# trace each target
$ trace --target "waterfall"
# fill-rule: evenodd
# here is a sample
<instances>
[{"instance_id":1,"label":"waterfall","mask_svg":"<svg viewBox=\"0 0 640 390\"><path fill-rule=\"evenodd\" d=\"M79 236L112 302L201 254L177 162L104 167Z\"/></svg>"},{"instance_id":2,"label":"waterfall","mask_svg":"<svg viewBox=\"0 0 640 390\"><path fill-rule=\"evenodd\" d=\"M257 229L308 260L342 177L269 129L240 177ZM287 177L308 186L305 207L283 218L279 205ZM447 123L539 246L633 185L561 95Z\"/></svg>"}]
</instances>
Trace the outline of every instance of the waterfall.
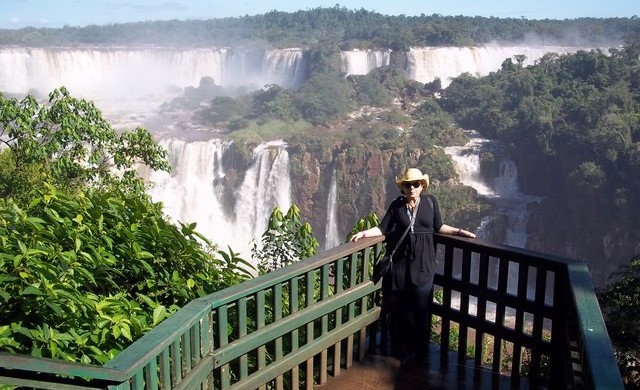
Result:
<instances>
[{"instance_id":1,"label":"waterfall","mask_svg":"<svg viewBox=\"0 0 640 390\"><path fill-rule=\"evenodd\" d=\"M450 84L451 79L463 73L469 73L475 76L486 76L491 72L499 70L505 59L512 58L517 55L522 55L526 57L522 66L531 65L547 53L551 52L562 54L575 52L581 48L573 47L551 46L532 47L524 46L485 46L483 47L427 47L411 48L407 56L407 65L405 69L406 77L423 83L428 83L439 77L443 89Z\"/></svg>"},{"instance_id":2,"label":"waterfall","mask_svg":"<svg viewBox=\"0 0 640 390\"><path fill-rule=\"evenodd\" d=\"M474 131L466 131L470 141L465 145L445 148L445 152L451 156L456 165L456 169L462 184L473 187L479 194L488 197L496 206L496 215L485 218L477 231L478 235L486 239L495 241L496 237L486 237L491 221L499 216L505 217L507 222L505 236L498 238L501 243L522 248L525 248L527 239L526 224L530 213L528 209L529 205L540 201L540 198L524 194L520 191L517 181L517 168L514 162L507 156L503 155L496 143L481 137ZM491 152L495 158L499 160L499 167L497 176L485 180L480 170L480 156L483 151Z\"/></svg>"},{"instance_id":3,"label":"waterfall","mask_svg":"<svg viewBox=\"0 0 640 390\"><path fill-rule=\"evenodd\" d=\"M303 51L295 48L287 49L258 50L223 48L199 49L129 48L1 48L0 53L0 91L11 94L23 94L34 90L44 95L64 85L73 96L93 100L108 118L119 119L131 116L152 115L163 102L180 95L185 87L198 86L202 77L211 77L217 85L229 88L244 87L257 90L268 84L277 84L285 88L298 88L306 78Z\"/></svg>"},{"instance_id":4,"label":"waterfall","mask_svg":"<svg viewBox=\"0 0 640 390\"><path fill-rule=\"evenodd\" d=\"M160 172L150 172L146 179L153 184L150 193L154 201L162 202L164 211L172 220L186 223L197 222L196 230L226 250L227 245L247 260L251 258L250 241L262 235L266 229L271 212L276 206L286 212L291 205L290 189L289 158L284 142L267 142L259 145L253 150L251 167L247 170L241 183L232 189L236 206L231 206L224 199L223 192L227 169L234 168L223 165L224 155L230 144L216 139L192 142L175 139L163 139L159 143L167 149L170 161L174 169L172 173Z\"/></svg>"},{"instance_id":5,"label":"waterfall","mask_svg":"<svg viewBox=\"0 0 640 390\"><path fill-rule=\"evenodd\" d=\"M390 57L391 51L357 50L341 51L341 71L348 75L363 75L367 74L374 69L380 67L390 65Z\"/></svg>"},{"instance_id":6,"label":"waterfall","mask_svg":"<svg viewBox=\"0 0 640 390\"><path fill-rule=\"evenodd\" d=\"M479 238L525 249L527 241L526 227L530 213L529 206L542 200L541 198L524 194L520 191L517 181L517 168L515 164L508 156L504 155L496 142L480 137L476 131L466 131L470 141L465 145L445 148L445 152L451 156L455 163L459 178L461 183L475 188L479 194L488 198L496 207L495 214L484 218L476 231ZM480 155L484 152L491 152L499 162L499 167L496 177L485 179L480 171ZM508 282L507 291L513 294L517 292L518 264L510 263L508 269ZM490 287L497 288L497 280L498 270L496 262L491 268L488 282ZM530 275L528 286L528 295L534 294L535 288L535 275ZM504 223L504 231L502 235L496 236L492 226L496 223ZM472 269L477 269L478 258L472 258ZM548 299L553 292L547 292ZM477 274L471 276L477 280ZM474 307L475 300L471 301Z\"/></svg>"},{"instance_id":7,"label":"waterfall","mask_svg":"<svg viewBox=\"0 0 640 390\"><path fill-rule=\"evenodd\" d=\"M327 203L327 218L325 234L325 240L324 249L327 250L339 245L342 241L338 232L337 213L337 195L336 172L334 169L332 176Z\"/></svg>"},{"instance_id":8,"label":"waterfall","mask_svg":"<svg viewBox=\"0 0 640 390\"><path fill-rule=\"evenodd\" d=\"M18 95L38 92L44 97L55 88L66 86L73 96L93 100L112 123L124 122L129 126L147 126L157 113L161 104L182 94L185 88L198 86L202 77L211 77L217 85L227 88L243 88L255 90L270 84L276 84L284 88L298 89L308 77L304 48L270 49L228 48L192 48L188 49L119 47L43 48L8 47L0 49L0 92ZM505 59L521 54L527 57L523 65L529 65L549 52L563 54L586 48L549 46L536 47L516 46L486 46L482 47L427 47L411 48L408 53L397 53L399 63L404 61L407 78L427 83L439 78L445 88L452 78L464 72L482 76L498 70ZM340 70L346 74L366 74L376 68L389 65L392 52L388 50L348 50L341 53Z\"/></svg>"}]
</instances>

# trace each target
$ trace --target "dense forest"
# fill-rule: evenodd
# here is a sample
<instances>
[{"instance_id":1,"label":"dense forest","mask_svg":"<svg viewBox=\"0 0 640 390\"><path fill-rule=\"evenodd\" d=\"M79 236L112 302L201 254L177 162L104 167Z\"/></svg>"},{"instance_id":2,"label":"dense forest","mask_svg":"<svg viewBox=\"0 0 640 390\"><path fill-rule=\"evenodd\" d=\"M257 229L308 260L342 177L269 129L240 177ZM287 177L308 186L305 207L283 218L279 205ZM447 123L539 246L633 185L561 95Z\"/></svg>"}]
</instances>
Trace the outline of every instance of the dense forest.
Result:
<instances>
[{"instance_id":1,"label":"dense forest","mask_svg":"<svg viewBox=\"0 0 640 390\"><path fill-rule=\"evenodd\" d=\"M261 15L203 20L177 21L153 21L102 26L94 25L79 27L67 26L61 29L27 28L16 30L0 30L0 45L43 46L109 45L218 46L228 46L309 47L317 45L339 45L342 49L355 48L389 48L395 50L406 50L411 46L465 46L480 45L492 42L521 42L531 44L562 44L580 46L586 44L609 45L619 43L626 34L640 30L640 21L635 14L627 18L584 18L569 20L535 20L507 18L430 15L410 16L401 15L395 16L384 15L363 9L351 10L337 5L331 8L320 8L290 13L274 11Z\"/></svg>"}]
</instances>

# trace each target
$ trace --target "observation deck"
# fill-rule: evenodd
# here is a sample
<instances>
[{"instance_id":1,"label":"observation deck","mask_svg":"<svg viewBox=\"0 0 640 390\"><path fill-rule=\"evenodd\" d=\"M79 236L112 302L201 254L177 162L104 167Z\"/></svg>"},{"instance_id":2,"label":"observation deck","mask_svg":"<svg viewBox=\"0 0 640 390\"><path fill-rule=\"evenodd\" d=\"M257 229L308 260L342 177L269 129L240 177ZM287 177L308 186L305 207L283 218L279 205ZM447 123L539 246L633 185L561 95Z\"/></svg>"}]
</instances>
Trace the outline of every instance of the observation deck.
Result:
<instances>
[{"instance_id":1,"label":"observation deck","mask_svg":"<svg viewBox=\"0 0 640 390\"><path fill-rule=\"evenodd\" d=\"M228 390L271 389L344 390L446 388L624 389L586 264L580 261L551 256L508 246L444 235L434 235L440 269L435 278L432 311L430 356L426 366L401 371L398 360L389 356L387 330L377 303L380 285L370 282L371 265L383 249L383 237L361 239L356 243L347 243L292 265L192 301L104 365L88 365L0 352L0 383L23 388L50 389L213 389Z\"/></svg>"}]
</instances>

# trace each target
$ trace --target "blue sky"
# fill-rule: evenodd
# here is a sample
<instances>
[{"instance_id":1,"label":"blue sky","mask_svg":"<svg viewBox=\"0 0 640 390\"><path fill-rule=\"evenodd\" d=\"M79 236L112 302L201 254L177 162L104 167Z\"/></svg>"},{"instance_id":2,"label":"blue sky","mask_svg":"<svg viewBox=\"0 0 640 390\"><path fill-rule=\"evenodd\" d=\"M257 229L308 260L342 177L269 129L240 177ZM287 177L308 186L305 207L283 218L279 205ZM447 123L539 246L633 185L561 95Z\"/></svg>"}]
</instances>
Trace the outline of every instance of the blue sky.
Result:
<instances>
[{"instance_id":1,"label":"blue sky","mask_svg":"<svg viewBox=\"0 0 640 390\"><path fill-rule=\"evenodd\" d=\"M640 16L640 0L447 0L344 0L340 1L294 0L186 0L182 1L144 0L0 0L0 28L45 27L80 26L155 20L186 19L205 19L260 14L274 10L289 12L320 7L332 7L338 4L349 9L365 9L389 15L410 15L431 14L477 16L486 16L535 19L560 19L586 17L630 17L636 15Z\"/></svg>"}]
</instances>

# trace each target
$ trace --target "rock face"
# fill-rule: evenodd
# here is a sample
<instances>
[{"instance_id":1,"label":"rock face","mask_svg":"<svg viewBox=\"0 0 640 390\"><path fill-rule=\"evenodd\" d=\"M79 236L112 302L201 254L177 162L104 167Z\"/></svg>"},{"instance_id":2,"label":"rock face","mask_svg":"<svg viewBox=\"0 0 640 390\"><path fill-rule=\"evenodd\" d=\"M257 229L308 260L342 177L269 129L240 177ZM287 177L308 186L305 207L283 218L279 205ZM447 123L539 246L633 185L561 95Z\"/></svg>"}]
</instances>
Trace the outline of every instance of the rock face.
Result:
<instances>
[{"instance_id":1,"label":"rock face","mask_svg":"<svg viewBox=\"0 0 640 390\"><path fill-rule=\"evenodd\" d=\"M337 205L338 231L344 233L350 231L357 221L372 212L376 212L379 217L383 215L392 197L400 195L392 179L401 168L392 163L390 151L371 150L365 156L351 156L349 149L345 150L335 149L321 157L307 151L292 156L292 199L299 207L302 215L310 222L317 237L322 237L326 232L327 201L332 178L335 177L337 188Z\"/></svg>"},{"instance_id":2,"label":"rock face","mask_svg":"<svg viewBox=\"0 0 640 390\"><path fill-rule=\"evenodd\" d=\"M588 265L593 282L598 287L604 286L611 281L610 277L621 265L628 264L631 259L640 255L640 229L632 216L637 214L637 205L614 204L613 197L608 197L606 190L578 186L570 180L571 173L566 169L561 157L551 161L539 161L522 154L518 160L518 169L523 172L521 185L527 193L534 193L545 198L533 211L527 229L529 236L527 248L542 252L585 261Z\"/></svg>"}]
</instances>

